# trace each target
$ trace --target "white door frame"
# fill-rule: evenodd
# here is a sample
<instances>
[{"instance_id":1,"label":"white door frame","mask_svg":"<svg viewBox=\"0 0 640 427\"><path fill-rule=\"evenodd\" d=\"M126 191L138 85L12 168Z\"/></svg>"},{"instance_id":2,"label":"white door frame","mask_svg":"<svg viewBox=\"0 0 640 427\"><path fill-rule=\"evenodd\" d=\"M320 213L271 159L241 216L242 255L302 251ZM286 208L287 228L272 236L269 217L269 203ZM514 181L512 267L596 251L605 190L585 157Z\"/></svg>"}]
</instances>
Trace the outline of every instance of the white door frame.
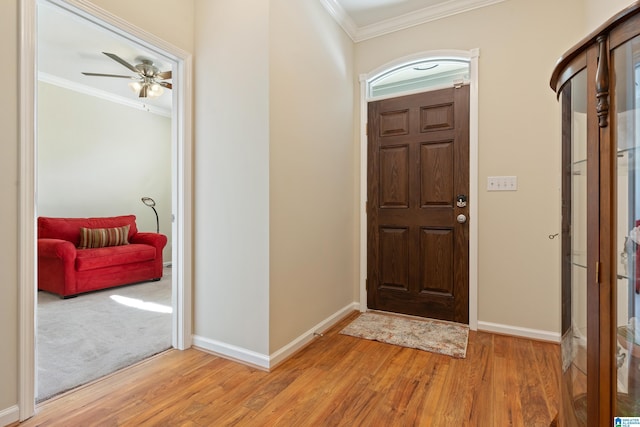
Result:
<instances>
[{"instance_id":1,"label":"white door frame","mask_svg":"<svg viewBox=\"0 0 640 427\"><path fill-rule=\"evenodd\" d=\"M79 15L160 55L174 63L172 123L172 235L174 244L172 250L172 301L173 306L172 331L172 346L181 350L191 347L192 331L191 318L192 260L192 180L191 176L192 150L192 55L94 5L86 0L43 0ZM35 411L36 357L36 270L37 248L36 213L36 148L37 66L36 55L37 51L36 0L20 0L20 87L19 108L20 120L19 259L19 391L18 400L20 421L32 416Z\"/></svg>"},{"instance_id":2,"label":"white door frame","mask_svg":"<svg viewBox=\"0 0 640 427\"><path fill-rule=\"evenodd\" d=\"M479 49L466 50L442 50L422 52L394 60L379 67L369 73L360 75L360 230L360 311L367 311L367 291L366 287L367 269L367 219L366 208L368 181L367 144L367 105L369 101L426 91L424 89L408 92L398 93L388 96L374 98L370 96L369 85L372 80L384 73L402 66L422 60L453 59L468 61L470 65L470 99L469 146L470 152L469 175L469 282L469 325L472 330L477 330L478 322L478 140L478 67Z\"/></svg>"}]
</instances>

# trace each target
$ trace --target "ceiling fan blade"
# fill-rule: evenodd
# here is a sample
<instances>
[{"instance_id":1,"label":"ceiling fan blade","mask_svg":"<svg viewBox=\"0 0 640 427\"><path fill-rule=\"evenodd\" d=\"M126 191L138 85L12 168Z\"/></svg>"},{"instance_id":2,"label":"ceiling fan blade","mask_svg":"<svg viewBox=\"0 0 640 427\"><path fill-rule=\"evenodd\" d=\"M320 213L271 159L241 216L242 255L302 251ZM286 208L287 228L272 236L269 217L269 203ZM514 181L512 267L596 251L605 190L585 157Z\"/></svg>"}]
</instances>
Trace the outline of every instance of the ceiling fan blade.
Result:
<instances>
[{"instance_id":1,"label":"ceiling fan blade","mask_svg":"<svg viewBox=\"0 0 640 427\"><path fill-rule=\"evenodd\" d=\"M172 89L172 84L167 82L157 82L159 85L169 89Z\"/></svg>"},{"instance_id":2,"label":"ceiling fan blade","mask_svg":"<svg viewBox=\"0 0 640 427\"><path fill-rule=\"evenodd\" d=\"M137 74L139 74L139 70L137 69L132 65L118 56L114 54L106 52L101 52L110 58L124 66Z\"/></svg>"},{"instance_id":3,"label":"ceiling fan blade","mask_svg":"<svg viewBox=\"0 0 640 427\"><path fill-rule=\"evenodd\" d=\"M172 78L172 71L168 70L170 71L166 71L158 73L156 76L157 77L163 80L170 79Z\"/></svg>"},{"instance_id":4,"label":"ceiling fan blade","mask_svg":"<svg viewBox=\"0 0 640 427\"><path fill-rule=\"evenodd\" d=\"M140 99L141 98L146 98L147 96L148 90L148 86L147 84L143 84L138 95Z\"/></svg>"},{"instance_id":5,"label":"ceiling fan blade","mask_svg":"<svg viewBox=\"0 0 640 427\"><path fill-rule=\"evenodd\" d=\"M82 72L83 75L90 76L110 77L121 78L125 78L130 79L135 78L131 76L119 75L108 74L98 73Z\"/></svg>"}]
</instances>

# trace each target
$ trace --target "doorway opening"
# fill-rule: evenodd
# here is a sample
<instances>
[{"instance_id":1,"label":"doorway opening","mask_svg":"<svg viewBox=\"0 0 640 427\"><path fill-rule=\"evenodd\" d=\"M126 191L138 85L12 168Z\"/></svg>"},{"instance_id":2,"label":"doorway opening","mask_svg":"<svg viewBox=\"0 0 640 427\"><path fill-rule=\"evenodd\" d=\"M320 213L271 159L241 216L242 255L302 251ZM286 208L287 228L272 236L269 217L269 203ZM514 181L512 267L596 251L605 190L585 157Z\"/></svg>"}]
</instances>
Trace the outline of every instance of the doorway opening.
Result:
<instances>
[{"instance_id":1,"label":"doorway opening","mask_svg":"<svg viewBox=\"0 0 640 427\"><path fill-rule=\"evenodd\" d=\"M468 265L469 287L469 325L472 330L477 330L477 284L478 206L477 202L478 190L478 65L479 49L473 49L468 51L452 50L443 50L423 52L394 60L381 66L369 73L360 75L360 156L361 160L360 197L360 310L365 311L369 308L367 300L368 243L367 239L367 194L369 177L367 172L368 156L368 102L446 88L454 85L469 84L469 193L467 198L469 243L469 260ZM439 75L433 71L439 67L444 73Z\"/></svg>"},{"instance_id":2,"label":"doorway opening","mask_svg":"<svg viewBox=\"0 0 640 427\"><path fill-rule=\"evenodd\" d=\"M191 346L191 197L192 192L191 175L192 146L191 137L191 75L192 59L190 54L88 3L71 0L23 0L21 4L22 36L20 50L20 68L22 79L20 87L21 162L20 167L21 186L20 191L21 221L19 230L22 244L20 254L20 361L19 382L20 386L19 401L21 421L30 417L35 411L37 374L36 365L36 344L37 232L36 219L39 215L38 199L37 136L38 77L37 44L38 27L37 18L39 7L57 8L78 20L88 23L104 34L109 34L114 40L119 39L169 65L173 73L171 90L166 90L164 95L170 106L169 117L171 122L167 128L170 134L167 148L169 163L166 168L170 170L169 191L164 201L168 207L164 226L173 240L168 255L171 265L171 347L183 350ZM142 209L138 216L143 217L153 214L139 199L151 194L138 194L135 201ZM148 102L142 108L148 112L153 108L161 108ZM96 47L99 55L110 47ZM153 218L153 228L156 232L156 224Z\"/></svg>"}]
</instances>

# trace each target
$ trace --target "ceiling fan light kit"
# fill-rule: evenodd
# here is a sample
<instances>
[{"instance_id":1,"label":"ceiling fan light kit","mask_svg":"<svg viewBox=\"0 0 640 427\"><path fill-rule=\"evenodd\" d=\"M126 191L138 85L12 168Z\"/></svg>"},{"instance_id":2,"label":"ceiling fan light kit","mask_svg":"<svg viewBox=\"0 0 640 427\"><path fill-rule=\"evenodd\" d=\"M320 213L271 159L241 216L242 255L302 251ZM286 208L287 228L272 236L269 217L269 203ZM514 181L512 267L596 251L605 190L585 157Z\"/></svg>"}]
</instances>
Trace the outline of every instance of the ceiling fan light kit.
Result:
<instances>
[{"instance_id":1,"label":"ceiling fan light kit","mask_svg":"<svg viewBox=\"0 0 640 427\"><path fill-rule=\"evenodd\" d=\"M142 98L146 97L151 98L156 98L160 96L164 93L164 89L161 85L156 82L150 81L146 81L144 79L131 82L128 84L132 91Z\"/></svg>"},{"instance_id":2,"label":"ceiling fan light kit","mask_svg":"<svg viewBox=\"0 0 640 427\"><path fill-rule=\"evenodd\" d=\"M118 56L114 54L106 52L102 53L125 67L136 74L135 76L84 72L82 74L88 76L121 78L134 79L135 81L129 83L129 87L141 98L155 98L161 96L164 92L164 88L172 89L172 84L166 81L172 79L172 73L170 70L166 71L161 71L155 66L151 60L145 59L141 59L140 63L134 66Z\"/></svg>"}]
</instances>

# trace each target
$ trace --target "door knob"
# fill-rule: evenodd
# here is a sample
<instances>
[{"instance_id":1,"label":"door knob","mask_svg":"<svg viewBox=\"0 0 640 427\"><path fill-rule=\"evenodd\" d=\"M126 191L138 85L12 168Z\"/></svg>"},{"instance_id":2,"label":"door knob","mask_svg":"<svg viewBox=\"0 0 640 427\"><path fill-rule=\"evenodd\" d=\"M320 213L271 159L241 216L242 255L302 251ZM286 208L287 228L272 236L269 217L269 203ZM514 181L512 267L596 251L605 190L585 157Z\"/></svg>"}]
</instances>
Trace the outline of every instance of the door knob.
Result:
<instances>
[{"instance_id":1,"label":"door knob","mask_svg":"<svg viewBox=\"0 0 640 427\"><path fill-rule=\"evenodd\" d=\"M466 222L467 221L467 217L463 214L459 214L456 219L457 219L457 222L461 223L461 224Z\"/></svg>"}]
</instances>

